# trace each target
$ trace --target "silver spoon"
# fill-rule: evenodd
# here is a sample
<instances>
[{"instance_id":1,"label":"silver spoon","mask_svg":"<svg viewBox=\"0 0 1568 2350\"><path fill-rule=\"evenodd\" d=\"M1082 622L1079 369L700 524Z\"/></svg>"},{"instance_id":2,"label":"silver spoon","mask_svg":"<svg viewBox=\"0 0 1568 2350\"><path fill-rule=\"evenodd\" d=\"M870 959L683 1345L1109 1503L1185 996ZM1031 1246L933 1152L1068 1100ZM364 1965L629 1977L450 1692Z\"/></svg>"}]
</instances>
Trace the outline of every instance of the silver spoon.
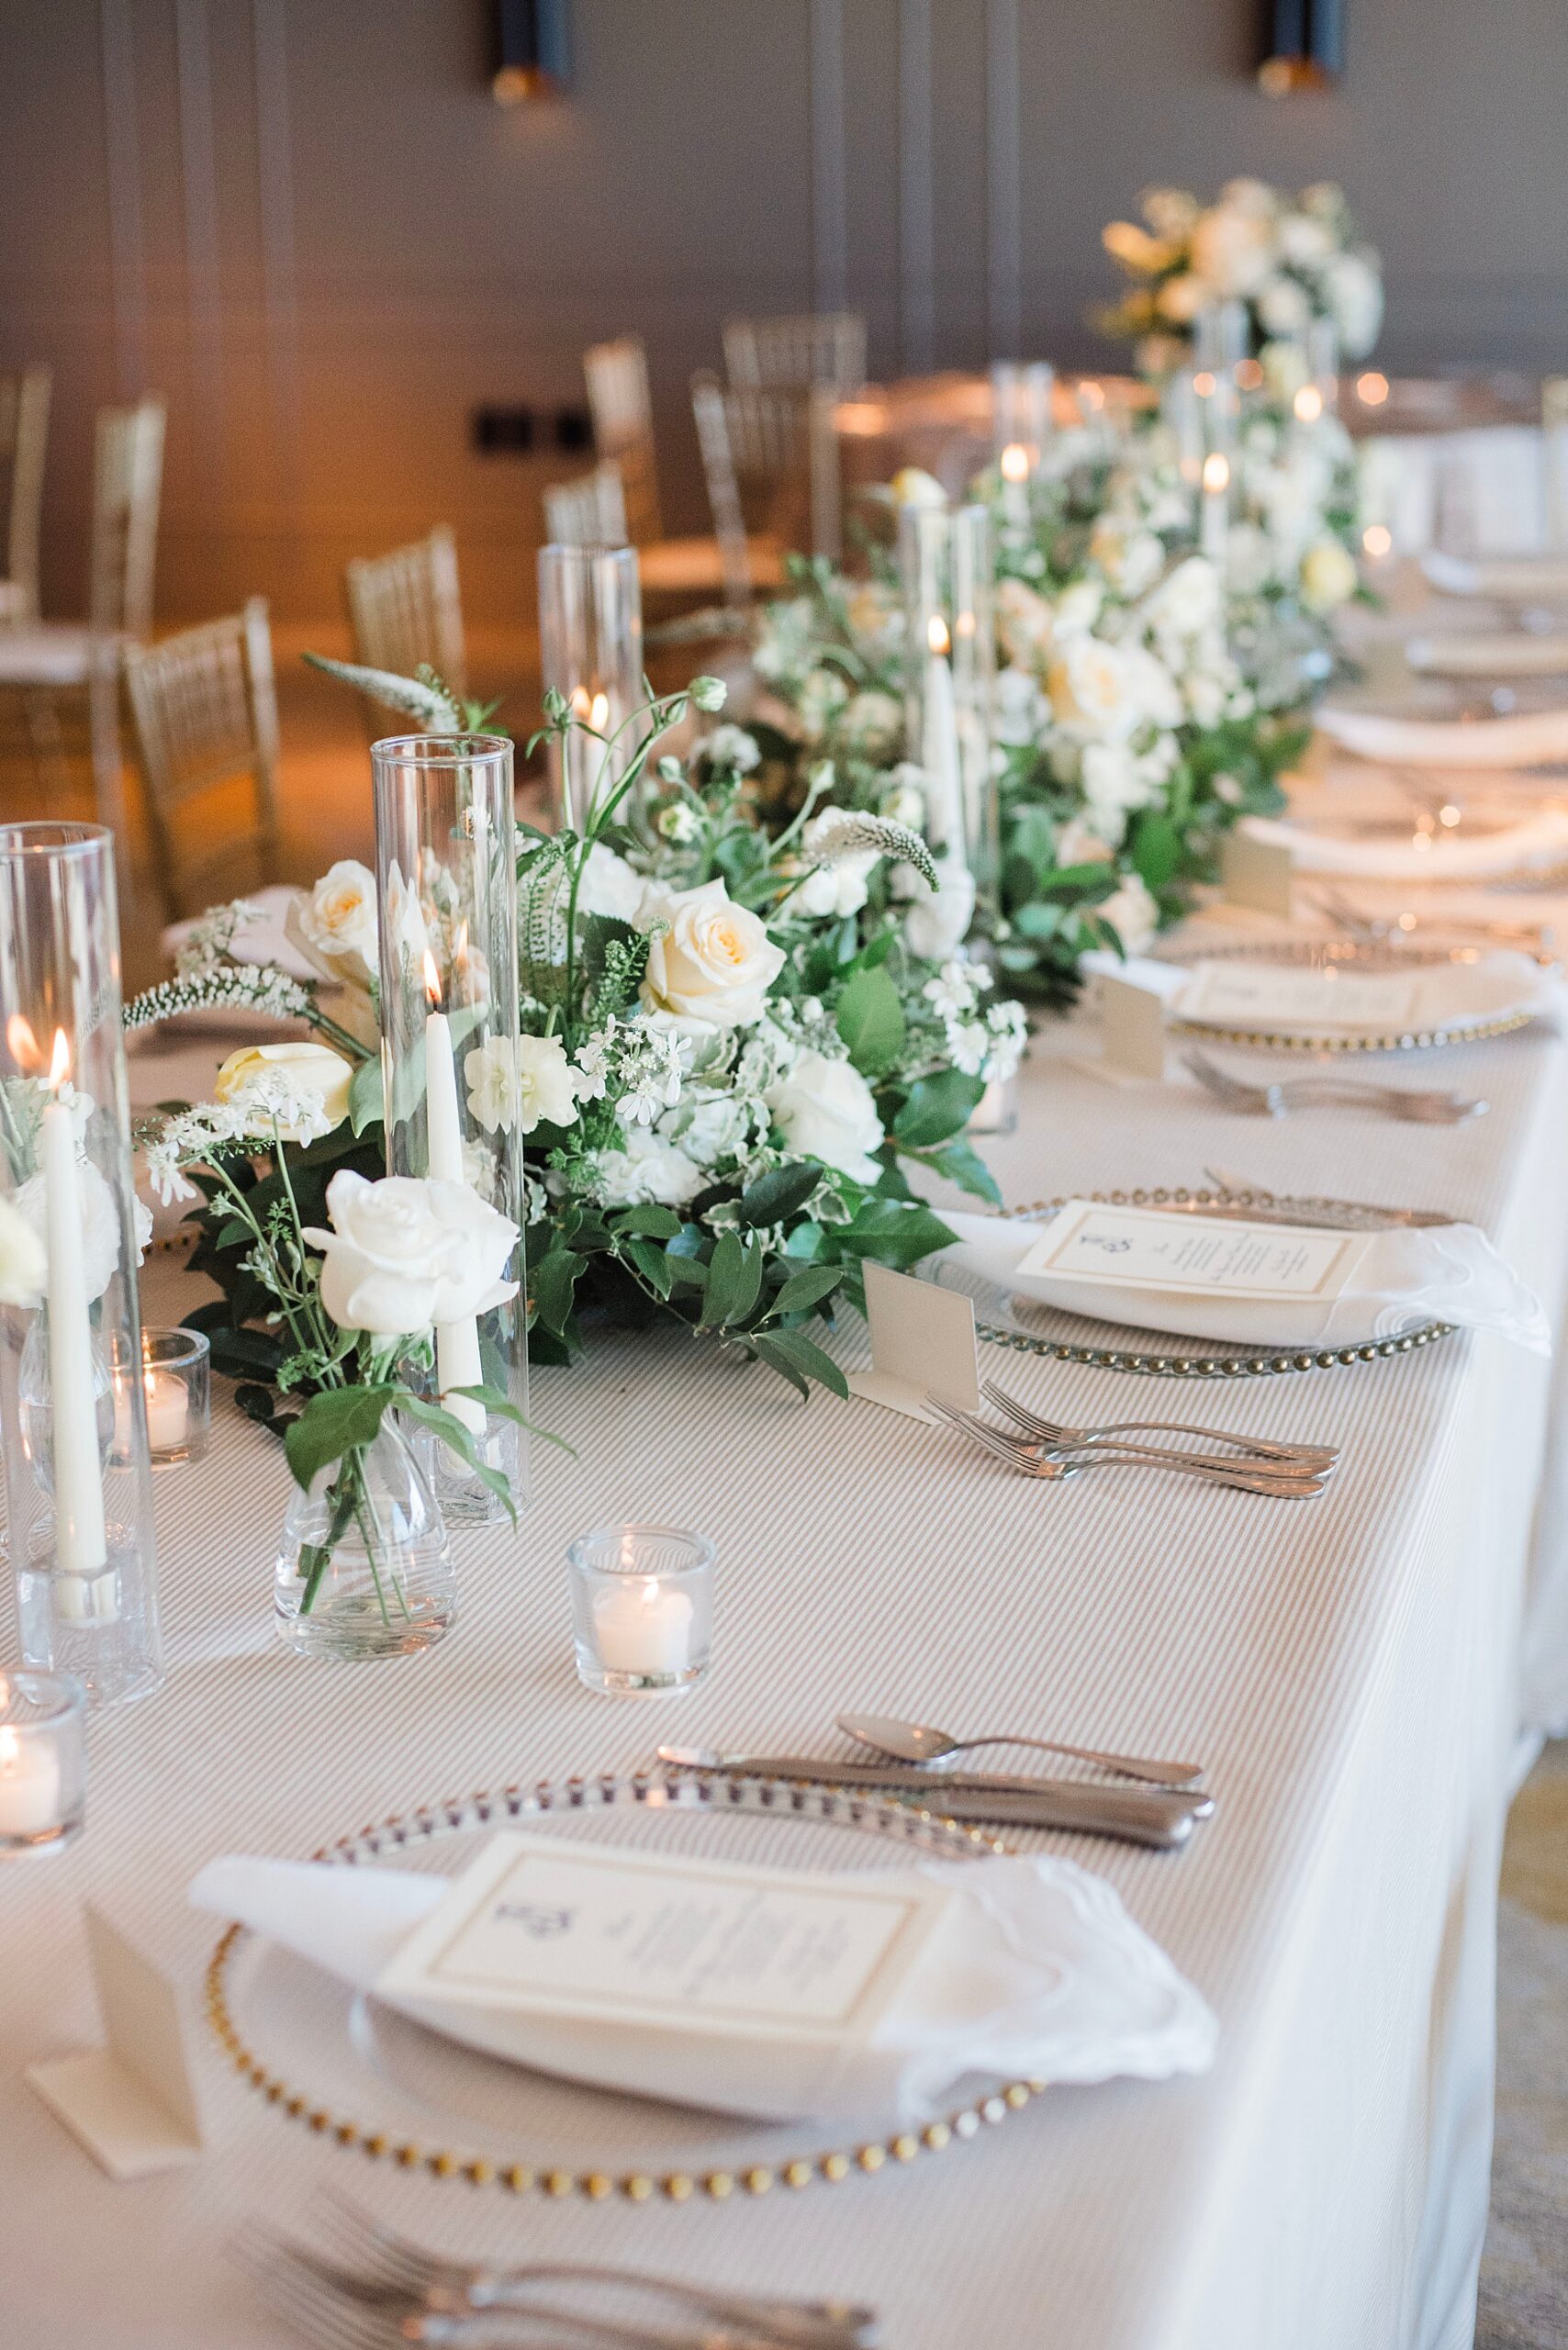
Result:
<instances>
[{"instance_id":1,"label":"silver spoon","mask_svg":"<svg viewBox=\"0 0 1568 2350\"><path fill-rule=\"evenodd\" d=\"M962 1740L935 1728L893 1718L857 1714L839 1714L836 1725L856 1741L902 1761L924 1765L979 1748L997 1744L1021 1745L1083 1761L1125 1776L1156 1785L1187 1785L1203 1777L1203 1765L1134 1758L1030 1737L995 1736Z\"/></svg>"}]
</instances>

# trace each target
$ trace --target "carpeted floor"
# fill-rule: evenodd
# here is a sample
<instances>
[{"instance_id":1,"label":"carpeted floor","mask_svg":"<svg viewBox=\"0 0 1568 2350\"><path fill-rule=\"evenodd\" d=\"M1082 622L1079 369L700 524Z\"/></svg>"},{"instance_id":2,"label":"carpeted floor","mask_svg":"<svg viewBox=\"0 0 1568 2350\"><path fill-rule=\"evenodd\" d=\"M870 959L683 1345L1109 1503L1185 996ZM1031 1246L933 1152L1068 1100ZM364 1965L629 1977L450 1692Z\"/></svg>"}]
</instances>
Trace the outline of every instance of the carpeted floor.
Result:
<instances>
[{"instance_id":1,"label":"carpeted floor","mask_svg":"<svg viewBox=\"0 0 1568 2350\"><path fill-rule=\"evenodd\" d=\"M1491 2219L1482 2271L1475 2350L1568 2350L1568 1740L1548 1748L1512 1807L1504 1866L1499 1951L1499 2056Z\"/></svg>"}]
</instances>

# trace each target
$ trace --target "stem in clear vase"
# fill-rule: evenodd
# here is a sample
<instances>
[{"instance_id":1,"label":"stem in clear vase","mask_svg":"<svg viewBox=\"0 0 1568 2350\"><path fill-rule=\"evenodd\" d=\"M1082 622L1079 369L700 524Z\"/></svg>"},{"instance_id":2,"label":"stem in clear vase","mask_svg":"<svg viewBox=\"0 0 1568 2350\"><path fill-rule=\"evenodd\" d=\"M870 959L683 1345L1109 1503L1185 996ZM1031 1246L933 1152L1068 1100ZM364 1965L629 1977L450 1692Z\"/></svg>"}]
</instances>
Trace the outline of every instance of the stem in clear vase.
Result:
<instances>
[{"instance_id":1,"label":"stem in clear vase","mask_svg":"<svg viewBox=\"0 0 1568 2350\"><path fill-rule=\"evenodd\" d=\"M345 1455L330 1490L332 1512L325 1540L319 1545L301 1546L300 1561L306 1581L299 1613L308 1614L338 1544L352 1517L360 1513L362 1494L361 1454L357 1449ZM375 1572L372 1551L372 1573Z\"/></svg>"}]
</instances>

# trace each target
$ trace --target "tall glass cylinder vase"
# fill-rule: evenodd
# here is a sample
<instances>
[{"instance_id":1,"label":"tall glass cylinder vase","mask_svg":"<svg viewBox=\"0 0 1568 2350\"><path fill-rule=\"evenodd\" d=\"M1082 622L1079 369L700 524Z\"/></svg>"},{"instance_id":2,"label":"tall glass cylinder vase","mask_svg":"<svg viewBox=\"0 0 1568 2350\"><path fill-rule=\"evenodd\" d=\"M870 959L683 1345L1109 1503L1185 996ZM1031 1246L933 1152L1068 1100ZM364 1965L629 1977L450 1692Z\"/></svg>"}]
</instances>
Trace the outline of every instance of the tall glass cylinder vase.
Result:
<instances>
[{"instance_id":1,"label":"tall glass cylinder vase","mask_svg":"<svg viewBox=\"0 0 1568 2350\"><path fill-rule=\"evenodd\" d=\"M141 1232L151 1225L134 1197L124 1055L113 835L104 827L38 822L0 827L0 1173L7 1277L0 1287L0 1389L10 1542L24 1662L79 1679L94 1705L123 1704L150 1693L162 1679L145 1399L140 1382L130 1382L118 1428L112 1363L141 1357L138 1279Z\"/></svg>"},{"instance_id":2,"label":"tall glass cylinder vase","mask_svg":"<svg viewBox=\"0 0 1568 2350\"><path fill-rule=\"evenodd\" d=\"M899 555L905 611L906 740L910 755L924 772L924 834L935 856L940 883L935 893L913 903L905 916L905 937L914 954L938 960L954 952L968 934L976 894L966 828L965 784L954 660L954 520L946 509L905 508L900 517Z\"/></svg>"},{"instance_id":3,"label":"tall glass cylinder vase","mask_svg":"<svg viewBox=\"0 0 1568 2350\"><path fill-rule=\"evenodd\" d=\"M388 1173L462 1184L522 1227L522 1143L520 1124L518 946L511 742L501 737L424 735L384 740L373 746L381 974L381 1014ZM487 1384L526 1412L527 1360L521 1239L505 1273L517 1293L478 1315L435 1325L433 1370L425 1383L469 1430L481 1460L506 1478L515 1504L522 1501L526 1456L521 1428L462 1392ZM503 1503L443 1442L428 1453L436 1496L448 1520L486 1520L505 1515Z\"/></svg>"},{"instance_id":4,"label":"tall glass cylinder vase","mask_svg":"<svg viewBox=\"0 0 1568 2350\"><path fill-rule=\"evenodd\" d=\"M1005 480L1031 481L1040 470L1052 435L1055 369L1049 363L997 361L991 365L993 449Z\"/></svg>"},{"instance_id":5,"label":"tall glass cylinder vase","mask_svg":"<svg viewBox=\"0 0 1568 2350\"><path fill-rule=\"evenodd\" d=\"M1217 304L1200 313L1194 323L1194 389L1203 405L1205 451L1224 454L1228 466L1234 469L1240 419L1240 389L1238 373L1249 357L1249 315L1244 304L1235 300Z\"/></svg>"},{"instance_id":6,"label":"tall glass cylinder vase","mask_svg":"<svg viewBox=\"0 0 1568 2350\"><path fill-rule=\"evenodd\" d=\"M552 778L561 824L581 833L591 811L620 778L635 746L617 731L644 699L642 615L638 560L635 549L546 544L537 559L543 686L562 694L580 723L551 745Z\"/></svg>"},{"instance_id":7,"label":"tall glass cylinder vase","mask_svg":"<svg viewBox=\"0 0 1568 2350\"><path fill-rule=\"evenodd\" d=\"M996 774L993 768L995 637L994 599L995 556L991 513L984 504L973 503L960 508L951 518L952 660L963 809L963 837L979 891L993 904L1000 881L1000 813Z\"/></svg>"}]
</instances>

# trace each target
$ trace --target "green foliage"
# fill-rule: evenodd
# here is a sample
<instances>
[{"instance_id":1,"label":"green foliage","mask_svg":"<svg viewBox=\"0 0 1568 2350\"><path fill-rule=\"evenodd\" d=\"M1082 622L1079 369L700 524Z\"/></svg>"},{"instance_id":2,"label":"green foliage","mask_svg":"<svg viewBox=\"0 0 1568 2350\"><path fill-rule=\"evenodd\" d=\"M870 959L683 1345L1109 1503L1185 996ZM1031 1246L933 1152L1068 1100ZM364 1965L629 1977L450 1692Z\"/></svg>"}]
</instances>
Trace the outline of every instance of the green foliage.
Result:
<instances>
[{"instance_id":1,"label":"green foliage","mask_svg":"<svg viewBox=\"0 0 1568 2350\"><path fill-rule=\"evenodd\" d=\"M899 991L885 969L879 966L856 971L843 989L835 1010L835 1024L856 1068L865 1075L874 1077L890 1069L897 1059L905 1035L905 1016Z\"/></svg>"}]
</instances>

